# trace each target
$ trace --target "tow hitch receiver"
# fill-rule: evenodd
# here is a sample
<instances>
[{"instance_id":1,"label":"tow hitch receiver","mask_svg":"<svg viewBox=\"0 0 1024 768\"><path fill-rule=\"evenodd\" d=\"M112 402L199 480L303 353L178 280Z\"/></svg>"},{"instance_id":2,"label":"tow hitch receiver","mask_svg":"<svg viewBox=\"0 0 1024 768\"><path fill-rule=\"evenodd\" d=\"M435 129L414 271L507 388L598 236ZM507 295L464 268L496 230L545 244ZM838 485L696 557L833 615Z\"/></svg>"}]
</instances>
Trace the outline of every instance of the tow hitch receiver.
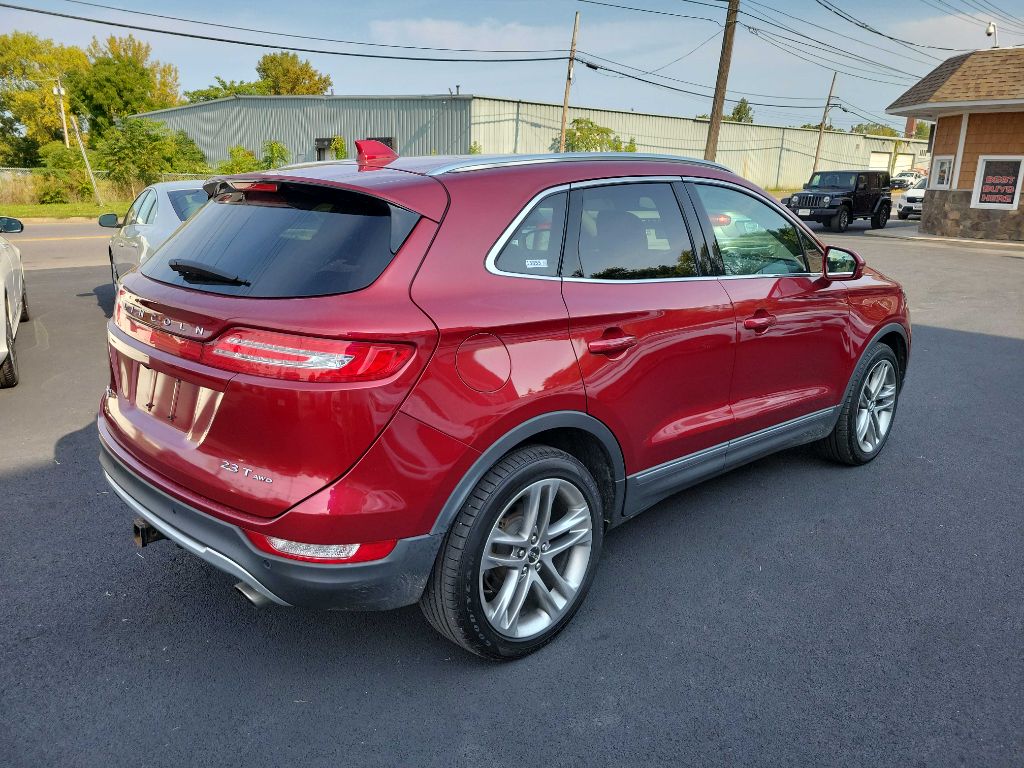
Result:
<instances>
[{"instance_id":1,"label":"tow hitch receiver","mask_svg":"<svg viewBox=\"0 0 1024 768\"><path fill-rule=\"evenodd\" d=\"M142 548L155 542L167 538L160 531L151 525L144 519L140 517L133 520L133 538L135 543L138 548Z\"/></svg>"}]
</instances>

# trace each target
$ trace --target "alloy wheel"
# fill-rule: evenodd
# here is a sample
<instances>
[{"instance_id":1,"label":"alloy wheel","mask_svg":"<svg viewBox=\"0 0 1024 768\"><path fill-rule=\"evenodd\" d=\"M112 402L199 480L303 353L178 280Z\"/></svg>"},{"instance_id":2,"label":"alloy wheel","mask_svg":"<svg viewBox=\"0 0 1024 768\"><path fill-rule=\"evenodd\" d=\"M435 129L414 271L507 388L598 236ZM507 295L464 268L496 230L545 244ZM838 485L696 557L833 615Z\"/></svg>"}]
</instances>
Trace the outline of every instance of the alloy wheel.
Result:
<instances>
[{"instance_id":1,"label":"alloy wheel","mask_svg":"<svg viewBox=\"0 0 1024 768\"><path fill-rule=\"evenodd\" d=\"M889 431L893 419L896 402L897 387L896 370L890 360L880 360L869 372L864 381L859 395L856 422L856 437L860 449L868 454L872 454L880 447Z\"/></svg>"},{"instance_id":2,"label":"alloy wheel","mask_svg":"<svg viewBox=\"0 0 1024 768\"><path fill-rule=\"evenodd\" d=\"M484 612L491 626L501 635L516 639L526 639L544 632L562 617L574 602L588 569L593 535L591 511L584 495L572 482L558 478L547 478L535 482L521 490L503 509L487 538L480 563L479 586Z\"/></svg>"}]
</instances>

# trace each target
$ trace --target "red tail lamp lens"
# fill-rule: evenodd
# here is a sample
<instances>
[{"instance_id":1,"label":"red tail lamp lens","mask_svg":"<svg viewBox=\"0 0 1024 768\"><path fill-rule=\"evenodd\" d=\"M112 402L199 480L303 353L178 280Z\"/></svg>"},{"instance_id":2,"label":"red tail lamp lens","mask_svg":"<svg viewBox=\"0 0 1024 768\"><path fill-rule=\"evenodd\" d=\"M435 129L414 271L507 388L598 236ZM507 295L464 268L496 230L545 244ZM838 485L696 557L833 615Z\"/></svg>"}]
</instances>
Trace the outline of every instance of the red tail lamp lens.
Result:
<instances>
[{"instance_id":1,"label":"red tail lamp lens","mask_svg":"<svg viewBox=\"0 0 1024 768\"><path fill-rule=\"evenodd\" d=\"M246 534L256 547L265 552L290 559L308 562L344 564L366 562L382 559L391 553L397 544L397 540L388 540L351 544L315 544L291 541L246 530Z\"/></svg>"},{"instance_id":2,"label":"red tail lamp lens","mask_svg":"<svg viewBox=\"0 0 1024 768\"><path fill-rule=\"evenodd\" d=\"M235 328L224 332L221 336L203 347L201 362L225 370L295 381L314 382L347 382L366 381L387 378L400 370L413 354L413 348L405 345L371 342L360 342L309 337L243 328Z\"/></svg>"}]
</instances>

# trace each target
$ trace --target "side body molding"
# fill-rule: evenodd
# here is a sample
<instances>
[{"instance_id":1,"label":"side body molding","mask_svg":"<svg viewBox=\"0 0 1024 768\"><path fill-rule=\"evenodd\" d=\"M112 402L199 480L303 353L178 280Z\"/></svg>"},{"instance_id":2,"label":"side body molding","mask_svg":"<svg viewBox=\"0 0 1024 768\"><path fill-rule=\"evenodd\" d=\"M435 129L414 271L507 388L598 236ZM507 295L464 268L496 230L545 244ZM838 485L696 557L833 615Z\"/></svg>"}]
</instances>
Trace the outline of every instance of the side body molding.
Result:
<instances>
[{"instance_id":1,"label":"side body molding","mask_svg":"<svg viewBox=\"0 0 1024 768\"><path fill-rule=\"evenodd\" d=\"M430 534L446 534L459 511L478 482L501 457L517 445L540 433L554 429L573 428L588 432L600 442L610 460L614 485L614 500L611 509L604 511L612 525L620 520L624 502L625 482L625 467L621 449L614 435L606 425L586 413L575 411L555 411L532 418L515 427L496 441L480 455L469 470L460 480L442 508Z\"/></svg>"}]
</instances>

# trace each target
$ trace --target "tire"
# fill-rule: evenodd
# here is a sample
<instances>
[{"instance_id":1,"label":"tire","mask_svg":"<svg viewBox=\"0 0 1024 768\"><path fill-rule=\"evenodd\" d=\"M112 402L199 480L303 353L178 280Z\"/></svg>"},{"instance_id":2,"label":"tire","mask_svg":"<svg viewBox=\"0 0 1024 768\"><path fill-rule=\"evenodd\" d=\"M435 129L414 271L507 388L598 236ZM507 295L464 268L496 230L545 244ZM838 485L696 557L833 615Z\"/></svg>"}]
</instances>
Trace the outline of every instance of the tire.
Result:
<instances>
[{"instance_id":1,"label":"tire","mask_svg":"<svg viewBox=\"0 0 1024 768\"><path fill-rule=\"evenodd\" d=\"M871 216L871 229L880 229L885 227L890 217L890 206L886 205L882 205L876 213Z\"/></svg>"},{"instance_id":2,"label":"tire","mask_svg":"<svg viewBox=\"0 0 1024 768\"><path fill-rule=\"evenodd\" d=\"M838 420L831 434L819 444L826 456L838 462L854 466L866 464L878 456L892 432L902 381L898 361L891 348L878 342L862 359L853 375L853 384L842 406Z\"/></svg>"},{"instance_id":3,"label":"tire","mask_svg":"<svg viewBox=\"0 0 1024 768\"><path fill-rule=\"evenodd\" d=\"M430 624L444 636L473 653L492 660L510 660L532 653L551 641L569 623L583 601L591 583L601 551L603 535L603 513L598 486L586 468L569 453L547 446L533 445L514 450L496 463L478 483L446 536L419 605ZM528 517L528 500L537 500L536 526L521 530ZM543 554L557 548L557 554ZM490 568L484 568L486 554Z\"/></svg>"},{"instance_id":4,"label":"tire","mask_svg":"<svg viewBox=\"0 0 1024 768\"><path fill-rule=\"evenodd\" d=\"M909 219L910 215L910 210L905 208L900 210L899 210L897 215L900 220L905 220Z\"/></svg>"},{"instance_id":5,"label":"tire","mask_svg":"<svg viewBox=\"0 0 1024 768\"><path fill-rule=\"evenodd\" d=\"M21 307L22 307L20 319L21 322L26 322L30 320L29 306L27 296L27 289L23 281L23 286Z\"/></svg>"},{"instance_id":6,"label":"tire","mask_svg":"<svg viewBox=\"0 0 1024 768\"><path fill-rule=\"evenodd\" d=\"M0 388L10 388L16 386L19 380L18 365L12 324L10 320L8 303L5 296L4 311L4 326L8 352L7 356L0 365Z\"/></svg>"},{"instance_id":7,"label":"tire","mask_svg":"<svg viewBox=\"0 0 1024 768\"><path fill-rule=\"evenodd\" d=\"M850 210L846 205L842 205L839 210L832 218L830 222L830 228L835 232L844 232L848 228L850 221Z\"/></svg>"}]
</instances>

